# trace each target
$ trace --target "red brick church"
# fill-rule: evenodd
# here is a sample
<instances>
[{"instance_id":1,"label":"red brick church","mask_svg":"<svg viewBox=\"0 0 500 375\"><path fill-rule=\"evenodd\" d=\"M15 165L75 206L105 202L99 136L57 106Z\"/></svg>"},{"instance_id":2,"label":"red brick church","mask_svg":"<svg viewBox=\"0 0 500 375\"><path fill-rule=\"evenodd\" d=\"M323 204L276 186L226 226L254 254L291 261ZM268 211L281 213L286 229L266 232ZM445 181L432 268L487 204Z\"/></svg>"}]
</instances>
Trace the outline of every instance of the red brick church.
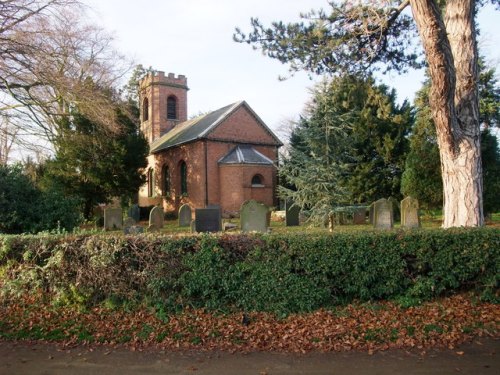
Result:
<instances>
[{"instance_id":1,"label":"red brick church","mask_svg":"<svg viewBox=\"0 0 500 375\"><path fill-rule=\"evenodd\" d=\"M187 80L185 76L155 72L147 75L140 83L141 121L141 129L150 143L150 154L148 158L147 182L139 191L139 206L162 205L165 211L177 211L182 204L187 203L193 208L202 208L213 205L219 205L226 216L236 214L245 200L253 199L270 206L276 205L276 194L278 149L282 143L245 101L237 102L192 119L187 120Z\"/></svg>"}]
</instances>

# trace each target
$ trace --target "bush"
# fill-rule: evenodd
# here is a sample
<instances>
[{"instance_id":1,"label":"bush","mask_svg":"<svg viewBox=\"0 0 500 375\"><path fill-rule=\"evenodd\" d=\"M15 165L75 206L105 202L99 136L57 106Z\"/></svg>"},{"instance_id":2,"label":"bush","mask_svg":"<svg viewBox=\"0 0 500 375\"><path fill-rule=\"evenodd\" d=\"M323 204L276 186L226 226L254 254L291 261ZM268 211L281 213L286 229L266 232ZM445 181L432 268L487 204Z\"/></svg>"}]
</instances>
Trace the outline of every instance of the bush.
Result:
<instances>
[{"instance_id":1,"label":"bush","mask_svg":"<svg viewBox=\"0 0 500 375\"><path fill-rule=\"evenodd\" d=\"M310 311L354 300L396 299L412 303L463 290L474 290L491 299L496 299L500 258L500 230L496 229L440 230L303 235L299 233L251 235L246 234L189 236L179 237L142 235L137 237L115 235L73 236L0 236L0 268L4 271L2 293L29 292L41 287L55 301L91 306L109 301L122 301L147 304L163 311L176 310L185 306L223 310L269 311L281 314Z\"/></svg>"}]
</instances>

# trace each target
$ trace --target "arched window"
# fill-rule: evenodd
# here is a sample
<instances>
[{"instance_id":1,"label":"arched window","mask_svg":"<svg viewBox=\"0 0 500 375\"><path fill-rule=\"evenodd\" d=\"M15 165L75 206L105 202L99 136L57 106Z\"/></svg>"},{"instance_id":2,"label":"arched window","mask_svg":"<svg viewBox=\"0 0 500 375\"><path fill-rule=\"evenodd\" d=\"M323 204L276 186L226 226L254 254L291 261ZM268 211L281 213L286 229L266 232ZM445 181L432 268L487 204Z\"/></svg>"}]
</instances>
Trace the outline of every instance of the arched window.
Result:
<instances>
[{"instance_id":1,"label":"arched window","mask_svg":"<svg viewBox=\"0 0 500 375\"><path fill-rule=\"evenodd\" d=\"M151 167L148 171L147 175L148 193L148 197L153 197L154 191L154 172L152 168Z\"/></svg>"},{"instance_id":2,"label":"arched window","mask_svg":"<svg viewBox=\"0 0 500 375\"><path fill-rule=\"evenodd\" d=\"M179 168L180 169L181 195L187 195L188 191L187 186L187 166L185 162L183 161L181 161Z\"/></svg>"},{"instance_id":3,"label":"arched window","mask_svg":"<svg viewBox=\"0 0 500 375\"><path fill-rule=\"evenodd\" d=\"M168 196L170 193L170 176L169 167L166 165L164 165L162 169L162 188L163 196Z\"/></svg>"},{"instance_id":4,"label":"arched window","mask_svg":"<svg viewBox=\"0 0 500 375\"><path fill-rule=\"evenodd\" d=\"M174 96L169 96L167 99L167 119L177 119L177 98Z\"/></svg>"},{"instance_id":5,"label":"arched window","mask_svg":"<svg viewBox=\"0 0 500 375\"><path fill-rule=\"evenodd\" d=\"M149 117L149 102L147 96L143 101L143 121L148 121Z\"/></svg>"},{"instance_id":6,"label":"arched window","mask_svg":"<svg viewBox=\"0 0 500 375\"><path fill-rule=\"evenodd\" d=\"M252 187L259 187L263 186L263 177L261 175L257 174L253 176L251 182Z\"/></svg>"}]
</instances>

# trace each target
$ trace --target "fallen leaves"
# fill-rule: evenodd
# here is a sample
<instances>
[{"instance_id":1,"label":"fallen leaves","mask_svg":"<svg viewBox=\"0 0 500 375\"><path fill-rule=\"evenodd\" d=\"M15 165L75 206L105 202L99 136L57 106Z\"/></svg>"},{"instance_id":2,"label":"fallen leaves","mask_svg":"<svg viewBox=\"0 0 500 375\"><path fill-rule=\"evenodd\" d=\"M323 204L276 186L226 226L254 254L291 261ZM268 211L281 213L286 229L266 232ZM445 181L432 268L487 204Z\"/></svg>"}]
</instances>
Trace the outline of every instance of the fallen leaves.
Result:
<instances>
[{"instance_id":1,"label":"fallen leaves","mask_svg":"<svg viewBox=\"0 0 500 375\"><path fill-rule=\"evenodd\" d=\"M242 312L224 315L200 310L186 310L180 314L169 316L167 320L156 317L154 313L148 310L126 312L101 308L94 308L86 312L75 309L57 307L29 297L24 297L17 301L9 301L0 305L0 339L31 339L57 341L68 347L83 343L92 345L127 346L132 350L141 350L146 347L154 347L166 350L185 350L189 349L239 351L276 351L302 353L313 351L337 351L364 350L371 354L376 351L397 348L409 349L414 348L424 349L431 347L455 348L459 344L479 336L498 336L498 325L500 321L500 310L497 305L473 301L470 295L459 295L404 309L391 302L379 302L372 304L353 304L331 310L319 310L309 314L299 314L280 319L268 313L254 312L245 314L247 319L242 323ZM464 355L462 351L456 351L456 355Z\"/></svg>"}]
</instances>

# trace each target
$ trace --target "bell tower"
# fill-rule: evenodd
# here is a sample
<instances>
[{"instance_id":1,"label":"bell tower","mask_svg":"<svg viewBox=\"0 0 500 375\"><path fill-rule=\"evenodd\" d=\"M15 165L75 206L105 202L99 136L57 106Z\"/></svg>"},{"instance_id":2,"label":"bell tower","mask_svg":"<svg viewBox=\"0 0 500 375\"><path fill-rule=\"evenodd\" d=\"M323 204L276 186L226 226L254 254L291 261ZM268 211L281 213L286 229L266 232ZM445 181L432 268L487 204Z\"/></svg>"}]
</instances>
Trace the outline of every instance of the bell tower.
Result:
<instances>
[{"instance_id":1,"label":"bell tower","mask_svg":"<svg viewBox=\"0 0 500 375\"><path fill-rule=\"evenodd\" d=\"M172 72L167 75L161 71L149 72L140 82L140 101L141 129L150 144L172 129L178 124L187 120L187 78L183 75L175 76Z\"/></svg>"}]
</instances>

